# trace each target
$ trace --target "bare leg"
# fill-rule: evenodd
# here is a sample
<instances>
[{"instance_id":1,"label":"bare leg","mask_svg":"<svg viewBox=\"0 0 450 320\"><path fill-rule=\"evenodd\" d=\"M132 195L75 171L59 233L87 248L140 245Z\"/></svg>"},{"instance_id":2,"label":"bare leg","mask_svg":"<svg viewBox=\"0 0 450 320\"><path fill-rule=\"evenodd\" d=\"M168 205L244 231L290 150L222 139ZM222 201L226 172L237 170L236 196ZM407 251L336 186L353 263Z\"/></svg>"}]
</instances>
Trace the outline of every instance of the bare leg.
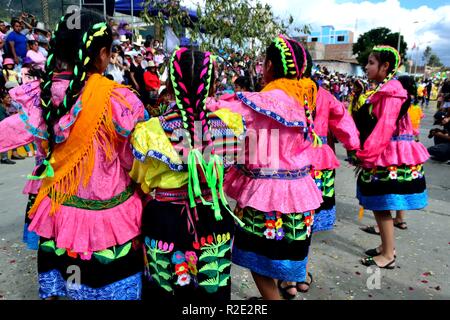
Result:
<instances>
[{"instance_id":1,"label":"bare leg","mask_svg":"<svg viewBox=\"0 0 450 320\"><path fill-rule=\"evenodd\" d=\"M381 245L382 249L380 255L374 257L374 261L380 266L384 266L391 262L394 258L394 249L395 245L394 236L394 229L392 217L390 211L375 211L374 213L376 221L379 228L382 243Z\"/></svg>"},{"instance_id":2,"label":"bare leg","mask_svg":"<svg viewBox=\"0 0 450 320\"><path fill-rule=\"evenodd\" d=\"M281 298L279 294L277 285L276 284L274 279L264 276L260 275L256 273L252 272L252 275L256 285L264 300L281 300Z\"/></svg>"},{"instance_id":3,"label":"bare leg","mask_svg":"<svg viewBox=\"0 0 450 320\"><path fill-rule=\"evenodd\" d=\"M406 212L403 210L397 210L395 219L394 220L394 224L400 228L402 229L406 229L407 227L405 220L405 216Z\"/></svg>"}]
</instances>

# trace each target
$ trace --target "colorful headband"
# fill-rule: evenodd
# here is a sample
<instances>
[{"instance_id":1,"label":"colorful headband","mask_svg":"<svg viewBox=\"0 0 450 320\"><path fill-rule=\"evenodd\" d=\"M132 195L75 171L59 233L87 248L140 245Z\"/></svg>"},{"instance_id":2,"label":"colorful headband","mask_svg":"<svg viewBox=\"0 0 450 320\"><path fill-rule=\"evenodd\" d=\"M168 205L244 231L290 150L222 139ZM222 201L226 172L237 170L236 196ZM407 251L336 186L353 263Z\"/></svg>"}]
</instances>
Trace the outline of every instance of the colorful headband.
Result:
<instances>
[{"instance_id":1,"label":"colorful headband","mask_svg":"<svg viewBox=\"0 0 450 320\"><path fill-rule=\"evenodd\" d=\"M300 79L300 71L299 71L297 62L294 50L293 49L287 38L280 34L279 37L285 44L289 50L293 59L293 61L297 74L297 75Z\"/></svg>"},{"instance_id":2,"label":"colorful headband","mask_svg":"<svg viewBox=\"0 0 450 320\"><path fill-rule=\"evenodd\" d=\"M296 74L298 78L301 78L307 67L307 57L305 49L300 43L294 40L288 38L280 34L274 41L276 47L280 50L284 71L284 75L287 76L289 72L292 74ZM289 41L292 41L299 45L302 50L303 55L304 59L301 71L299 70L295 52L292 46ZM295 68L295 71L289 71L289 68Z\"/></svg>"},{"instance_id":3,"label":"colorful headband","mask_svg":"<svg viewBox=\"0 0 450 320\"><path fill-rule=\"evenodd\" d=\"M390 46L382 45L378 45L380 46L375 46L373 49L373 51L377 52L381 52L385 51L386 52L390 52L395 56L395 60L396 60L394 69L393 73L395 74L400 66L401 61L401 57L398 51L394 48Z\"/></svg>"},{"instance_id":4,"label":"colorful headband","mask_svg":"<svg viewBox=\"0 0 450 320\"><path fill-rule=\"evenodd\" d=\"M304 61L301 72L300 71L299 78L301 78L302 77L308 66L308 63L306 51L303 45L299 42L293 39L289 39L298 45L302 50L303 55L304 59ZM292 51L293 53L293 50ZM295 55L294 56L295 58Z\"/></svg>"}]
</instances>

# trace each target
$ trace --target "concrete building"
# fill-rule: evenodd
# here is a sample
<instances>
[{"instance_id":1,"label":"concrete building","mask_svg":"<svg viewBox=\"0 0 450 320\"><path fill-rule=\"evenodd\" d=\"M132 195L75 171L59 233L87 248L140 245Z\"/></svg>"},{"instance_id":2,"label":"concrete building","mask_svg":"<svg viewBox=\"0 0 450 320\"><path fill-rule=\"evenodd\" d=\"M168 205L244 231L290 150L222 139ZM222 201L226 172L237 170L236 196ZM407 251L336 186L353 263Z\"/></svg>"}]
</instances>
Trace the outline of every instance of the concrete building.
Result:
<instances>
[{"instance_id":1,"label":"concrete building","mask_svg":"<svg viewBox=\"0 0 450 320\"><path fill-rule=\"evenodd\" d=\"M322 43L326 45L343 44L352 44L354 39L354 32L347 30L335 30L334 26L322 26L320 31L315 31L311 33L308 37L308 42L317 42Z\"/></svg>"},{"instance_id":2,"label":"concrete building","mask_svg":"<svg viewBox=\"0 0 450 320\"><path fill-rule=\"evenodd\" d=\"M358 76L362 76L364 74L363 70L359 65L353 53L353 49L354 35L352 31L344 30L336 31L333 26L322 26L321 31L317 32L312 32L311 35L304 35L296 38L300 41L306 44L314 62L319 65L326 66L329 71Z\"/></svg>"}]
</instances>

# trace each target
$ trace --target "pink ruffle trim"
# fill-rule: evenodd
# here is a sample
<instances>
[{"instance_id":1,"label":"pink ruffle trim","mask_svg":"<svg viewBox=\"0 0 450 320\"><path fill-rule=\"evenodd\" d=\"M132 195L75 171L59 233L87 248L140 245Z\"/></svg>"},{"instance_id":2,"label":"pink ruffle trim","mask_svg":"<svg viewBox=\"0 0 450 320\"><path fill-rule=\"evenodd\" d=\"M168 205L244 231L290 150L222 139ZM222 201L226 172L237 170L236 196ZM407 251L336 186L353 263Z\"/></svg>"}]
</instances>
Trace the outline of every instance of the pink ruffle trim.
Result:
<instances>
[{"instance_id":1,"label":"pink ruffle trim","mask_svg":"<svg viewBox=\"0 0 450 320\"><path fill-rule=\"evenodd\" d=\"M26 183L24 188L22 192L24 194L38 194L39 190L41 186L42 182L41 180L28 180Z\"/></svg>"},{"instance_id":2,"label":"pink ruffle trim","mask_svg":"<svg viewBox=\"0 0 450 320\"><path fill-rule=\"evenodd\" d=\"M340 163L330 146L326 144L323 144L322 147L318 147L316 148L312 147L308 149L309 157L312 165L316 170L333 169L340 167Z\"/></svg>"},{"instance_id":3,"label":"pink ruffle trim","mask_svg":"<svg viewBox=\"0 0 450 320\"><path fill-rule=\"evenodd\" d=\"M225 191L227 195L236 200L241 208L250 207L264 212L275 211L279 211L283 213L294 213L305 212L317 209L322 202L322 195L313 180L310 176L294 180L260 179L253 179L244 175L237 169L232 167L225 177Z\"/></svg>"},{"instance_id":4,"label":"pink ruffle trim","mask_svg":"<svg viewBox=\"0 0 450 320\"><path fill-rule=\"evenodd\" d=\"M363 165L366 167L374 167L378 166L387 167L393 165L415 165L424 163L428 160L430 156L427 150L423 144L413 141L391 141L387 148L383 152L377 159L374 163L364 163Z\"/></svg>"},{"instance_id":5,"label":"pink ruffle trim","mask_svg":"<svg viewBox=\"0 0 450 320\"><path fill-rule=\"evenodd\" d=\"M142 201L136 192L130 199L120 205L110 209L94 211L65 206L61 206L61 210L53 216L49 216L51 202L48 197L43 200L36 213L33 218L28 230L36 232L41 237L56 239L57 248L64 248L79 253L91 253L97 251L104 250L109 247L122 244L139 235L141 231L142 205Z\"/></svg>"}]
</instances>

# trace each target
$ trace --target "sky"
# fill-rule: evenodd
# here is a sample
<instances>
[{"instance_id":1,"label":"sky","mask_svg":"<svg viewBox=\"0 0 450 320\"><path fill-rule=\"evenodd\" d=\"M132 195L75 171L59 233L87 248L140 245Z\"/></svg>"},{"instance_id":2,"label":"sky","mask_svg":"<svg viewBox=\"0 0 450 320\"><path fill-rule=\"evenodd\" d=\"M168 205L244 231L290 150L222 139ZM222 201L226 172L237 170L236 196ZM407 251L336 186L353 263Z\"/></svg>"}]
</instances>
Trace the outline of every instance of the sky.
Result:
<instances>
[{"instance_id":1,"label":"sky","mask_svg":"<svg viewBox=\"0 0 450 320\"><path fill-rule=\"evenodd\" d=\"M277 15L281 17L291 14L294 18L296 25L310 24L314 31L319 31L321 25L333 25L336 30L350 30L355 32L355 42L360 34L377 27L387 27L393 32L400 32L408 44L409 51L408 55L415 60L418 55L421 64L422 51L429 45L445 65L450 66L450 0L339 0L261 0L270 4ZM411 50L415 43L419 50Z\"/></svg>"}]
</instances>

